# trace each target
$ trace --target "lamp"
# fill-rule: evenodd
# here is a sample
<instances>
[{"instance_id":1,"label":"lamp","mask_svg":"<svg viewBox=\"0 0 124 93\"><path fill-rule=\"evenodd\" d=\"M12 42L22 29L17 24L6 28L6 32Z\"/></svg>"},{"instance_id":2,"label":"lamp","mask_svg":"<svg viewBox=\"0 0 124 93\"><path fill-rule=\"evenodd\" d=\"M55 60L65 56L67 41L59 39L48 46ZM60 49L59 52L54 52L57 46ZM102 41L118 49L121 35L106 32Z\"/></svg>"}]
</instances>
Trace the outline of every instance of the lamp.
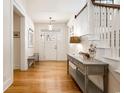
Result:
<instances>
[{"instance_id":1,"label":"lamp","mask_svg":"<svg viewBox=\"0 0 124 93\"><path fill-rule=\"evenodd\" d=\"M50 21L49 26L48 24L48 29L51 30L53 29L52 21L52 17L49 17Z\"/></svg>"},{"instance_id":2,"label":"lamp","mask_svg":"<svg viewBox=\"0 0 124 93\"><path fill-rule=\"evenodd\" d=\"M81 41L80 37L78 36L71 36L70 39L70 43L80 43Z\"/></svg>"}]
</instances>

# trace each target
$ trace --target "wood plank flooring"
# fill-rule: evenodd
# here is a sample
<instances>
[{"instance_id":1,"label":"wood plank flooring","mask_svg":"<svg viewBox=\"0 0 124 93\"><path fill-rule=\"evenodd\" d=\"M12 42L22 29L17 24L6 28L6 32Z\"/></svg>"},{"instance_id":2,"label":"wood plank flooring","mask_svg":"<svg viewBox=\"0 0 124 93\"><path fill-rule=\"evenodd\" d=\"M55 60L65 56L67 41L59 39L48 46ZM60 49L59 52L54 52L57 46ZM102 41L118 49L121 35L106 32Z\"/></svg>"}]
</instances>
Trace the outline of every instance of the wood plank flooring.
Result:
<instances>
[{"instance_id":1,"label":"wood plank flooring","mask_svg":"<svg viewBox=\"0 0 124 93\"><path fill-rule=\"evenodd\" d=\"M35 66L30 68L28 71L24 71L16 70L14 72L14 83L4 92L7 93L81 93L80 89L79 88L72 79L68 74L67 76L67 67L66 62L37 62Z\"/></svg>"}]
</instances>

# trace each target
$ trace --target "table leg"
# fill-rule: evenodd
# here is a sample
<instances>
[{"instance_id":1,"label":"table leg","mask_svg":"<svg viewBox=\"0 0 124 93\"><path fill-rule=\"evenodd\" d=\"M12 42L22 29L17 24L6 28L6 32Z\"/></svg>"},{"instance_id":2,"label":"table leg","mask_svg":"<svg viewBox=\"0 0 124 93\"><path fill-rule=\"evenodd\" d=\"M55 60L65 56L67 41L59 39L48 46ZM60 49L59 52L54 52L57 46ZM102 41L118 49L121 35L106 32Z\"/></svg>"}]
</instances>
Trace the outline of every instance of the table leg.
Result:
<instances>
[{"instance_id":1,"label":"table leg","mask_svg":"<svg viewBox=\"0 0 124 93\"><path fill-rule=\"evenodd\" d=\"M85 75L85 89L84 93L88 93L87 88L88 90L88 78L87 71L87 67L85 67L86 74Z\"/></svg>"},{"instance_id":2,"label":"table leg","mask_svg":"<svg viewBox=\"0 0 124 93\"><path fill-rule=\"evenodd\" d=\"M69 74L69 59L67 59L67 74Z\"/></svg>"},{"instance_id":3,"label":"table leg","mask_svg":"<svg viewBox=\"0 0 124 93\"><path fill-rule=\"evenodd\" d=\"M103 82L104 86L103 84L104 88L104 93L108 93L108 67L105 67L104 70Z\"/></svg>"}]
</instances>

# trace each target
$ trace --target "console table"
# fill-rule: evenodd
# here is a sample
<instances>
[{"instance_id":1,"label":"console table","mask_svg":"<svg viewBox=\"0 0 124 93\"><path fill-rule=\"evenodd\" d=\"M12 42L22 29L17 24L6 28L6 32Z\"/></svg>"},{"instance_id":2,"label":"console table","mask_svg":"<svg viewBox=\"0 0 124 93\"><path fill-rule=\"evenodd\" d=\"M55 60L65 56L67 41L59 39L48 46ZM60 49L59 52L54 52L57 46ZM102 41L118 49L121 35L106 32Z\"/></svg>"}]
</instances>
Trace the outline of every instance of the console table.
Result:
<instances>
[{"instance_id":1,"label":"console table","mask_svg":"<svg viewBox=\"0 0 124 93\"><path fill-rule=\"evenodd\" d=\"M83 57L78 56L70 54L67 54L67 73L71 75L77 83L83 92L84 93L108 93L108 64L105 63L98 60L94 59L92 63L92 61L84 60ZM96 77L99 76L103 79L99 80L102 81L102 89L98 84L94 83L93 76L96 80L95 76Z\"/></svg>"}]
</instances>

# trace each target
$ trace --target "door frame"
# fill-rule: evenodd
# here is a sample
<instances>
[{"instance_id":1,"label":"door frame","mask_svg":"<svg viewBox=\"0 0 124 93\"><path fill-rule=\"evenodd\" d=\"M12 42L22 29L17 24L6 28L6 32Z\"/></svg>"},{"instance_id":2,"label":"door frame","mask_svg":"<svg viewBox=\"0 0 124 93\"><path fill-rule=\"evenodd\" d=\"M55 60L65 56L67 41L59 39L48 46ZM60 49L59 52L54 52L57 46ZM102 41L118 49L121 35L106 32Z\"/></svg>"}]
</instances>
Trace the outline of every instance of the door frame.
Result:
<instances>
[{"instance_id":1,"label":"door frame","mask_svg":"<svg viewBox=\"0 0 124 93\"><path fill-rule=\"evenodd\" d=\"M12 14L14 11L19 14L21 22L20 25L20 54L21 52L20 57L20 68L21 70L25 70L25 64L24 66L25 62L25 16L24 12L20 7L16 1L14 0L13 3L13 9ZM13 39L12 39L12 54L14 57L13 48L14 48L13 43L14 42ZM12 38L13 38L13 32L14 28L12 31ZM14 24L13 25L13 20L12 23L12 28ZM14 65L14 61L13 59L13 63ZM14 58L13 56L12 58ZM13 14L13 16L14 16L14 15ZM14 67L13 68L14 70Z\"/></svg>"},{"instance_id":2,"label":"door frame","mask_svg":"<svg viewBox=\"0 0 124 93\"><path fill-rule=\"evenodd\" d=\"M52 32L53 31L45 32L45 34L51 34L51 33L53 34L53 33L55 33L56 41L55 41L56 49L55 49L55 46L54 49L55 49L55 53L56 55L55 55L55 59L52 60L52 59L47 59L46 52L48 52L46 51L46 46L45 45L46 45L46 41L45 42L46 38L44 39L44 57L45 57L45 60L50 60L50 61L57 61L57 45L58 43L57 43L57 32ZM51 32L51 33L50 33Z\"/></svg>"},{"instance_id":3,"label":"door frame","mask_svg":"<svg viewBox=\"0 0 124 93\"><path fill-rule=\"evenodd\" d=\"M44 44L42 48L43 51L41 59L42 58L44 58L39 61L58 61L58 53L57 55L58 51L57 53L58 45L58 41L57 37L58 39L58 35L60 31L61 30L51 30L51 31L46 29L42 29L39 31L40 35L41 33L44 34L43 37L45 34L46 33L51 32L55 32L56 34L56 43L57 47L56 52L56 60L52 60L46 59L45 54L45 40L43 40L43 44ZM39 48L39 53L40 51L40 44L38 50ZM38 37L40 38L41 35ZM41 39L39 39L39 40L40 40ZM40 56L40 55L39 54L39 56Z\"/></svg>"}]
</instances>

